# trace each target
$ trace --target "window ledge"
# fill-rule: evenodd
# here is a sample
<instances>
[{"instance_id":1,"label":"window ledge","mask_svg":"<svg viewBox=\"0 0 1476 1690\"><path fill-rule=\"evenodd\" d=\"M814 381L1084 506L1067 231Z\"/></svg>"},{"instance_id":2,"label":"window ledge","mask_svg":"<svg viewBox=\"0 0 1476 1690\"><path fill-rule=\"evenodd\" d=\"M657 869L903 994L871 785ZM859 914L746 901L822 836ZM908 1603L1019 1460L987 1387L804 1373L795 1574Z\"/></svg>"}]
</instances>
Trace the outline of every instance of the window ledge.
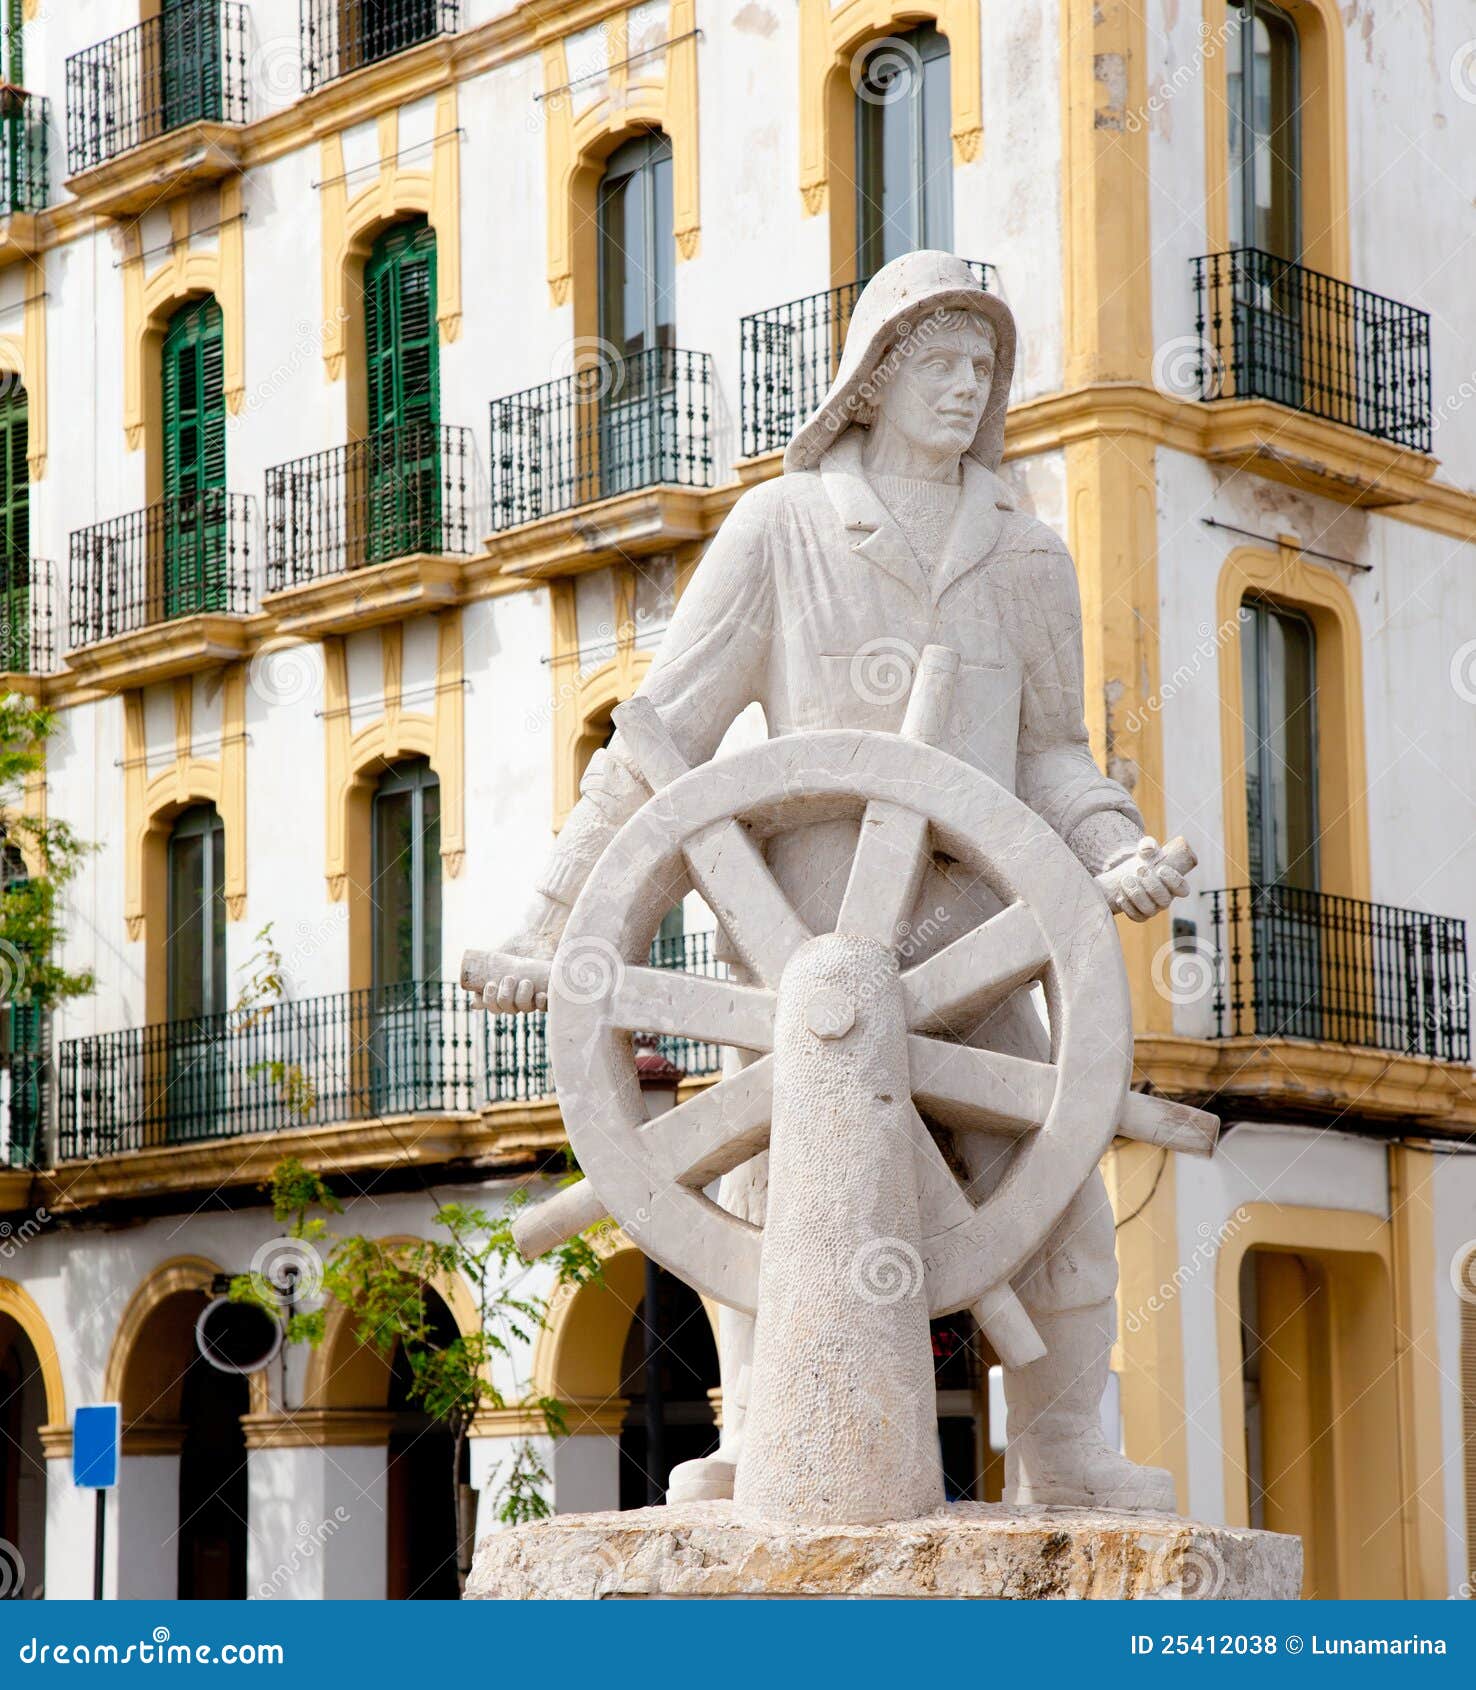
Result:
<instances>
[{"instance_id":1,"label":"window ledge","mask_svg":"<svg viewBox=\"0 0 1476 1690\"><path fill-rule=\"evenodd\" d=\"M489 573L533 579L570 576L598 569L624 558L647 555L705 539L712 533L728 506L720 500L725 490L658 485L575 507L489 536L482 561Z\"/></svg>"},{"instance_id":2,"label":"window ledge","mask_svg":"<svg viewBox=\"0 0 1476 1690\"><path fill-rule=\"evenodd\" d=\"M1321 1041L1248 1037L1205 1040L1158 1034L1138 1034L1135 1044L1134 1083L1147 1082L1164 1095L1216 1105L1221 1113L1243 1102L1259 1114L1278 1109L1301 1116L1387 1119L1394 1130L1466 1134L1476 1131L1476 1074L1465 1064Z\"/></svg>"},{"instance_id":3,"label":"window ledge","mask_svg":"<svg viewBox=\"0 0 1476 1690\"><path fill-rule=\"evenodd\" d=\"M64 659L72 681L87 687L108 691L139 687L201 671L245 657L252 647L254 627L259 618L232 614L208 613L155 624L70 650Z\"/></svg>"},{"instance_id":4,"label":"window ledge","mask_svg":"<svg viewBox=\"0 0 1476 1690\"><path fill-rule=\"evenodd\" d=\"M67 210L72 215L133 216L180 192L239 173L242 169L243 126L203 120L148 139L121 155L67 177L65 184L76 200Z\"/></svg>"},{"instance_id":5,"label":"window ledge","mask_svg":"<svg viewBox=\"0 0 1476 1690\"><path fill-rule=\"evenodd\" d=\"M273 617L278 635L315 639L446 608L462 599L466 560L457 554L416 554L296 584L263 595L261 609Z\"/></svg>"}]
</instances>

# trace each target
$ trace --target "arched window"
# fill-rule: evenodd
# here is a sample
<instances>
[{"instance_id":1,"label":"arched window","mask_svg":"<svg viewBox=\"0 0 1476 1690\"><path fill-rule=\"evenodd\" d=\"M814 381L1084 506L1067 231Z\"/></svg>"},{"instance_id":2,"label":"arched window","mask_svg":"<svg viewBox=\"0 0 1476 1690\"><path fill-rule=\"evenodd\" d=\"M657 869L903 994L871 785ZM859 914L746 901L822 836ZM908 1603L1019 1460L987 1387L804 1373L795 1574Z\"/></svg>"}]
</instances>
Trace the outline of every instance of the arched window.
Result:
<instances>
[{"instance_id":1,"label":"arched window","mask_svg":"<svg viewBox=\"0 0 1476 1690\"><path fill-rule=\"evenodd\" d=\"M222 1014L226 1008L224 856L224 828L214 805L201 804L184 811L175 822L168 844L168 937L166 959L168 1015L171 1022Z\"/></svg>"},{"instance_id":2,"label":"arched window","mask_svg":"<svg viewBox=\"0 0 1476 1690\"><path fill-rule=\"evenodd\" d=\"M1232 245L1253 248L1294 263L1302 260L1302 243L1300 46L1296 27L1288 13L1262 0L1238 0L1229 11L1231 31L1226 47Z\"/></svg>"},{"instance_id":3,"label":"arched window","mask_svg":"<svg viewBox=\"0 0 1476 1690\"><path fill-rule=\"evenodd\" d=\"M11 376L0 377L0 672L31 673L31 568L30 564L28 399L25 388Z\"/></svg>"},{"instance_id":4,"label":"arched window","mask_svg":"<svg viewBox=\"0 0 1476 1690\"><path fill-rule=\"evenodd\" d=\"M425 759L411 759L388 770L381 778L372 804L373 975L375 987L389 987L409 982L439 980L441 968L441 905L440 798L438 777Z\"/></svg>"},{"instance_id":5,"label":"arched window","mask_svg":"<svg viewBox=\"0 0 1476 1690\"><path fill-rule=\"evenodd\" d=\"M373 986L369 1045L371 1100L377 1113L399 1113L432 1107L443 1093L445 1034L442 1020L440 798L438 778L425 759L412 759L389 770L380 780L372 805L371 868Z\"/></svg>"},{"instance_id":6,"label":"arched window","mask_svg":"<svg viewBox=\"0 0 1476 1690\"><path fill-rule=\"evenodd\" d=\"M663 134L648 134L623 143L608 159L598 198L601 337L625 360L675 344L675 246L673 228L673 174L671 144Z\"/></svg>"},{"instance_id":7,"label":"arched window","mask_svg":"<svg viewBox=\"0 0 1476 1690\"><path fill-rule=\"evenodd\" d=\"M424 217L394 225L378 238L365 265L363 294L367 393L366 421L369 440L348 496L364 528L362 558L368 564L439 548L441 486L439 412L439 346L436 316L436 236Z\"/></svg>"},{"instance_id":8,"label":"arched window","mask_svg":"<svg viewBox=\"0 0 1476 1690\"><path fill-rule=\"evenodd\" d=\"M953 249L950 62L948 41L934 26L927 25L877 42L866 55L856 85L857 277L867 279L892 259L919 248Z\"/></svg>"},{"instance_id":9,"label":"arched window","mask_svg":"<svg viewBox=\"0 0 1476 1690\"><path fill-rule=\"evenodd\" d=\"M0 1065L9 1075L8 1087L0 1100L0 1166L33 1167L41 1150L44 1057L41 1008L36 1002L10 1002L0 1008ZM0 845L0 893L23 895L30 878L21 853L13 843Z\"/></svg>"},{"instance_id":10,"label":"arched window","mask_svg":"<svg viewBox=\"0 0 1476 1690\"><path fill-rule=\"evenodd\" d=\"M227 608L226 450L223 321L220 307L212 296L184 306L170 318L163 341L161 373L162 387L164 617L168 619Z\"/></svg>"},{"instance_id":11,"label":"arched window","mask_svg":"<svg viewBox=\"0 0 1476 1690\"><path fill-rule=\"evenodd\" d=\"M1316 891L1319 884L1319 830L1317 785L1316 646L1313 624L1305 615L1258 598L1248 598L1243 604L1241 638L1249 873L1253 885L1290 885Z\"/></svg>"}]
</instances>

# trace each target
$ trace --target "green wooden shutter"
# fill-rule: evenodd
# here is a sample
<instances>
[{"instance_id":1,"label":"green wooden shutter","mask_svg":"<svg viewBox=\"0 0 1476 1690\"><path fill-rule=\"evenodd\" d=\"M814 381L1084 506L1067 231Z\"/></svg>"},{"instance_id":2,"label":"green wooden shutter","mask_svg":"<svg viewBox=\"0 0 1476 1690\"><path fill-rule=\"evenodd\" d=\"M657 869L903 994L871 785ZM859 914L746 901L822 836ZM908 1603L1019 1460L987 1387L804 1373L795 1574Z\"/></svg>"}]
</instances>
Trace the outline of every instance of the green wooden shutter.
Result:
<instances>
[{"instance_id":1,"label":"green wooden shutter","mask_svg":"<svg viewBox=\"0 0 1476 1690\"><path fill-rule=\"evenodd\" d=\"M30 579L28 405L25 389L16 384L0 398L0 548L0 571L0 669L13 673L30 673Z\"/></svg>"},{"instance_id":2,"label":"green wooden shutter","mask_svg":"<svg viewBox=\"0 0 1476 1690\"><path fill-rule=\"evenodd\" d=\"M166 333L162 361L164 505L161 513L165 564L165 613L168 618L227 608L223 318L214 298L205 298L177 312Z\"/></svg>"},{"instance_id":3,"label":"green wooden shutter","mask_svg":"<svg viewBox=\"0 0 1476 1690\"><path fill-rule=\"evenodd\" d=\"M221 121L221 50L219 0L162 0L159 16L160 41L159 58L162 87L162 128L166 131L199 121Z\"/></svg>"},{"instance_id":4,"label":"green wooden shutter","mask_svg":"<svg viewBox=\"0 0 1476 1690\"><path fill-rule=\"evenodd\" d=\"M379 239L366 267L364 289L368 388L369 462L367 561L377 562L419 551L438 551L440 490L438 333L435 315L436 283L435 233L423 221L398 226Z\"/></svg>"}]
</instances>

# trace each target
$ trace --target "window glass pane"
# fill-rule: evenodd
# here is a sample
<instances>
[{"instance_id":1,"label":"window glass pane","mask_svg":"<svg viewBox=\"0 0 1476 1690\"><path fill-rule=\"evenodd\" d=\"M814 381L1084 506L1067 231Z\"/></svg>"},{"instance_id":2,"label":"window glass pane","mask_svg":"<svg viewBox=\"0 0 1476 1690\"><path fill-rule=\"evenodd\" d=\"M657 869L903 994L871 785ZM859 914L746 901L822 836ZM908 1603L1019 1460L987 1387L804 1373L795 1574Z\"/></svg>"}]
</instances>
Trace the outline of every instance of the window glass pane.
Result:
<instances>
[{"instance_id":1,"label":"window glass pane","mask_svg":"<svg viewBox=\"0 0 1476 1690\"><path fill-rule=\"evenodd\" d=\"M407 789L379 793L374 804L374 882L373 886L374 934L374 981L378 986L414 979L413 834L412 793Z\"/></svg>"},{"instance_id":2,"label":"window glass pane","mask_svg":"<svg viewBox=\"0 0 1476 1690\"><path fill-rule=\"evenodd\" d=\"M916 248L920 213L916 187L920 177L915 103L920 62L893 42L876 50L866 63L857 96L858 234L858 272L868 278L890 260Z\"/></svg>"},{"instance_id":3,"label":"window glass pane","mask_svg":"<svg viewBox=\"0 0 1476 1690\"><path fill-rule=\"evenodd\" d=\"M642 184L638 172L606 184L601 225L601 255L603 286L602 334L623 356L632 356L645 348L645 294L647 282L644 259L646 244Z\"/></svg>"},{"instance_id":4,"label":"window glass pane","mask_svg":"<svg viewBox=\"0 0 1476 1690\"><path fill-rule=\"evenodd\" d=\"M226 905L224 891L224 828L216 818L210 834L210 872L208 892L211 946L207 1014L223 1014L226 1009Z\"/></svg>"},{"instance_id":5,"label":"window glass pane","mask_svg":"<svg viewBox=\"0 0 1476 1690\"><path fill-rule=\"evenodd\" d=\"M675 302L675 250L673 196L673 168L671 158L666 156L657 159L651 170L651 193L652 201L650 259L654 295L653 310L652 343L664 347L674 346Z\"/></svg>"},{"instance_id":6,"label":"window glass pane","mask_svg":"<svg viewBox=\"0 0 1476 1690\"><path fill-rule=\"evenodd\" d=\"M426 783L422 788L422 830L418 844L423 911L421 953L416 962L415 979L439 980L441 972L441 881L439 788L432 773L426 772Z\"/></svg>"},{"instance_id":7,"label":"window glass pane","mask_svg":"<svg viewBox=\"0 0 1476 1690\"><path fill-rule=\"evenodd\" d=\"M204 909L206 868L204 835L199 833L189 836L174 836L169 845L169 937L167 959L168 1010L171 1020L197 1016L207 1013Z\"/></svg>"},{"instance_id":8,"label":"window glass pane","mask_svg":"<svg viewBox=\"0 0 1476 1690\"><path fill-rule=\"evenodd\" d=\"M922 95L922 144L925 213L921 244L927 247L951 251L953 247L953 173L950 68L945 42L941 51L935 51L925 59ZM935 43L944 39L934 35Z\"/></svg>"},{"instance_id":9,"label":"window glass pane","mask_svg":"<svg viewBox=\"0 0 1476 1690\"><path fill-rule=\"evenodd\" d=\"M1231 184L1239 207L1239 221L1232 229L1232 240L1295 262L1300 258L1299 45L1294 23L1273 7L1259 5L1238 14L1227 43L1227 95Z\"/></svg>"},{"instance_id":10,"label":"window glass pane","mask_svg":"<svg viewBox=\"0 0 1476 1690\"><path fill-rule=\"evenodd\" d=\"M1276 877L1290 884L1315 888L1317 881L1316 849L1314 707L1312 630L1302 618L1270 613L1267 648L1270 713L1273 729L1267 744L1275 802Z\"/></svg>"},{"instance_id":11,"label":"window glass pane","mask_svg":"<svg viewBox=\"0 0 1476 1690\"><path fill-rule=\"evenodd\" d=\"M1315 643L1312 627L1303 617L1253 602L1243 631L1242 653L1247 779L1247 811L1250 878L1256 884L1286 884L1315 889L1318 884L1318 823L1316 789Z\"/></svg>"}]
</instances>

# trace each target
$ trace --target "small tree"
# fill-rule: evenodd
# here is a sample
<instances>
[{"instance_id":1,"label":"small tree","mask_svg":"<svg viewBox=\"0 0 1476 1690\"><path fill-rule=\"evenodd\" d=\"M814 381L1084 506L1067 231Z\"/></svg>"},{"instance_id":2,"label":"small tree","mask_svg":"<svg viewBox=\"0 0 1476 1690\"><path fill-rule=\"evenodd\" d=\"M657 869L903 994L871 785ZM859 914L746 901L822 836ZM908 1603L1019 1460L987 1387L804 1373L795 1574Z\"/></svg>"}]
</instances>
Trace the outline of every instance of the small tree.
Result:
<instances>
[{"instance_id":1,"label":"small tree","mask_svg":"<svg viewBox=\"0 0 1476 1690\"><path fill-rule=\"evenodd\" d=\"M441 1236L409 1245L391 1245L358 1235L333 1236L326 1218L343 1210L324 1180L293 1158L277 1165L270 1184L274 1216L291 1237L325 1251L322 1290L345 1307L354 1321L354 1336L389 1361L400 1347L410 1372L410 1396L451 1431L453 1448L450 1481L458 1529L458 1575L464 1587L474 1523L462 1507L460 1473L465 1442L480 1411L510 1406L494 1377L495 1366L529 1344L546 1317L547 1299L516 1293L524 1265L512 1236L511 1218L459 1203L443 1204L433 1222ZM548 1516L547 1475L533 1445L525 1440L516 1450L499 1490L498 1519L513 1524ZM458 1276L470 1287L477 1318L473 1329L442 1344L431 1316L426 1292ZM601 1260L587 1237L579 1236L539 1258L554 1269L555 1288L583 1285L601 1278ZM235 1278L230 1296L281 1313L281 1293L256 1273ZM324 1337L327 1322L322 1309L291 1313L286 1339L316 1347ZM528 1403L552 1436L568 1432L561 1403L541 1396ZM519 1192L512 1207L527 1199Z\"/></svg>"},{"instance_id":2,"label":"small tree","mask_svg":"<svg viewBox=\"0 0 1476 1690\"><path fill-rule=\"evenodd\" d=\"M62 936L58 896L94 847L78 839L67 822L16 811L28 781L44 774L46 741L56 729L55 713L15 694L0 700L0 804L4 810L0 839L18 845L28 874L0 887L0 942L5 948L8 965L0 974L6 982L5 1005L32 1008L37 1014L66 999L91 992L95 981L90 971L69 971L57 962Z\"/></svg>"}]
</instances>

